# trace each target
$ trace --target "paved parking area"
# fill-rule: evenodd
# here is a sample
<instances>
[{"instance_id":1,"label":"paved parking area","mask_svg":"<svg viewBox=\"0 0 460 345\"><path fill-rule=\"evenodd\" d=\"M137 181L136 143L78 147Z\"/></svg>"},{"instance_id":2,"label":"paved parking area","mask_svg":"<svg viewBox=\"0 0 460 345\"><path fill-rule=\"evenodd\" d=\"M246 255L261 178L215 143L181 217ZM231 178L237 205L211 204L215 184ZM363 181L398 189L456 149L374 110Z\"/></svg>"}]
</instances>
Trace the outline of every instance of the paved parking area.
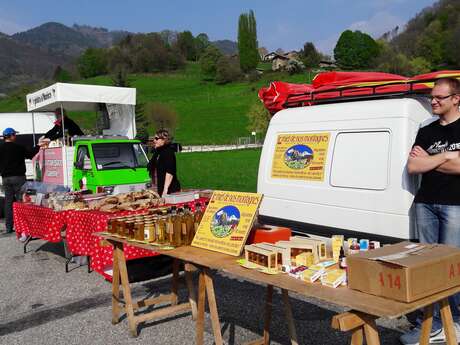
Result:
<instances>
[{"instance_id":1,"label":"paved parking area","mask_svg":"<svg viewBox=\"0 0 460 345\"><path fill-rule=\"evenodd\" d=\"M64 268L63 248L61 244L52 244L41 241L30 242L28 254L23 254L23 246L13 235L5 235L0 223L0 344L67 344L160 344L194 344L195 335L194 324L189 313L151 322L141 326L139 338L131 338L128 333L126 318L118 325L111 325L111 285L95 272L88 274L85 267L71 266L72 271L66 274ZM233 345L256 339L262 333L265 287L218 273L214 273L218 307L225 343ZM350 338L330 328L331 317L341 309L330 305L291 294L291 300L300 344L330 345L349 344ZM284 320L284 313L280 295L275 294L271 333L273 344L288 344L287 326ZM167 291L171 285L167 276L134 284L133 292L136 297L151 296ZM394 321L379 321L382 344L397 344L401 330L409 327L406 318ZM206 344L213 344L212 329L207 318L205 340ZM182 301L186 299L185 289L180 291Z\"/></svg>"}]
</instances>

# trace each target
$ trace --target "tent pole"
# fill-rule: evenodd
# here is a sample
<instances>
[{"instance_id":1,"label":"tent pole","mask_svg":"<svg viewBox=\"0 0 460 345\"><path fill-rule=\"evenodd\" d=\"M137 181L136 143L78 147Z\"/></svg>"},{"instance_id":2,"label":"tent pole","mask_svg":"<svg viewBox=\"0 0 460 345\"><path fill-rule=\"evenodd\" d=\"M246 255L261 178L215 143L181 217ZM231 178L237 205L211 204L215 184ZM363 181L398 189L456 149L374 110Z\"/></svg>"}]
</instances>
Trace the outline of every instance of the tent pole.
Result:
<instances>
[{"instance_id":1,"label":"tent pole","mask_svg":"<svg viewBox=\"0 0 460 345\"><path fill-rule=\"evenodd\" d=\"M34 112L31 113L32 117L32 121L33 137L33 146L37 145L36 144L35 126L34 113Z\"/></svg>"},{"instance_id":2,"label":"tent pole","mask_svg":"<svg viewBox=\"0 0 460 345\"><path fill-rule=\"evenodd\" d=\"M63 165L63 178L64 186L68 187L69 181L68 181L67 160L67 147L65 137L65 129L64 112L63 105L61 101L60 106L60 107L62 119L61 125L62 125L63 148L62 153Z\"/></svg>"}]
</instances>

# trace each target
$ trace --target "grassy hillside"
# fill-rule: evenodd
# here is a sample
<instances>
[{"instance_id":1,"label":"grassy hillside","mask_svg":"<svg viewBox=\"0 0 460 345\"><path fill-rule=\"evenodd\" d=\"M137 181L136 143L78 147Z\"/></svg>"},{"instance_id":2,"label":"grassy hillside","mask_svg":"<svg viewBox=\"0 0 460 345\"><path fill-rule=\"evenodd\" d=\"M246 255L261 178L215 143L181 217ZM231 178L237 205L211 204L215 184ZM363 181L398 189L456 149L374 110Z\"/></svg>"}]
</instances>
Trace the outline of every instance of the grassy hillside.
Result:
<instances>
[{"instance_id":1,"label":"grassy hillside","mask_svg":"<svg viewBox=\"0 0 460 345\"><path fill-rule=\"evenodd\" d=\"M176 139L183 144L221 144L235 142L238 137L249 136L251 132L247 130L248 120L246 114L250 106L257 101L257 92L259 88L266 85L273 80L280 80L298 83L308 82L308 74L290 76L286 74L268 73L255 83L241 82L222 85L202 81L198 64L190 63L184 70L172 73L162 73L146 75L131 75L129 81L131 86L137 88L138 102L158 102L168 104L178 112L178 127L176 131ZM0 112L25 111L25 97L16 96L0 100ZM94 114L77 114L70 114L83 127L92 129L95 125ZM82 83L105 85L111 85L111 79L107 77L98 77L82 81Z\"/></svg>"},{"instance_id":2,"label":"grassy hillside","mask_svg":"<svg viewBox=\"0 0 460 345\"><path fill-rule=\"evenodd\" d=\"M258 168L261 150L250 149L246 150L224 151L219 152L181 153L177 155L177 166L179 179L183 188L207 188L221 190L227 190L255 192L257 188L257 180Z\"/></svg>"}]
</instances>

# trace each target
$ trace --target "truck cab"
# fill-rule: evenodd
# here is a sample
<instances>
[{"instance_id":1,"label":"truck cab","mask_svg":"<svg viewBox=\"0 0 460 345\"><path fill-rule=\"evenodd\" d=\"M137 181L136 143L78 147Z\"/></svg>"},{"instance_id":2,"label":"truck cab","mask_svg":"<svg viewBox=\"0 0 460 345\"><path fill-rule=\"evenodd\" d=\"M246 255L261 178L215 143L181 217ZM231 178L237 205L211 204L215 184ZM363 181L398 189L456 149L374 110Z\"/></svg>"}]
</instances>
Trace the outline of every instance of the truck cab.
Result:
<instances>
[{"instance_id":1,"label":"truck cab","mask_svg":"<svg viewBox=\"0 0 460 345\"><path fill-rule=\"evenodd\" d=\"M106 138L102 139L87 137L89 138L77 138L75 143L73 164L72 185L72 190L88 189L94 193L105 192L111 194L117 194L126 192L143 190L151 187L149 175L147 169L148 160L140 141L136 140Z\"/></svg>"}]
</instances>

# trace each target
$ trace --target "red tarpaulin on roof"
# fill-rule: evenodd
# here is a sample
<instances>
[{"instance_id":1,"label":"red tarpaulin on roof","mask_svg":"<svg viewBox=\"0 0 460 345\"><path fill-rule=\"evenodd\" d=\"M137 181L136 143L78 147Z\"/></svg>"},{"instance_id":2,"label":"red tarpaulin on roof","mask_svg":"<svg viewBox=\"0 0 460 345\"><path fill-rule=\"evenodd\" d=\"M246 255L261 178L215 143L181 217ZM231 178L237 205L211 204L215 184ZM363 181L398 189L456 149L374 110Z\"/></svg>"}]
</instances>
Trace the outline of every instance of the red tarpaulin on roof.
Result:
<instances>
[{"instance_id":1,"label":"red tarpaulin on roof","mask_svg":"<svg viewBox=\"0 0 460 345\"><path fill-rule=\"evenodd\" d=\"M375 72L326 72L318 74L313 80L311 84L295 84L278 81L270 83L269 87L259 89L259 97L271 114L288 107L303 106L311 105L315 104L315 100L321 100L348 97L365 96L401 93L412 91L425 92L429 91L433 84L433 80L445 77L452 77L460 79L460 71L439 71L409 78L394 74Z\"/></svg>"}]
</instances>

